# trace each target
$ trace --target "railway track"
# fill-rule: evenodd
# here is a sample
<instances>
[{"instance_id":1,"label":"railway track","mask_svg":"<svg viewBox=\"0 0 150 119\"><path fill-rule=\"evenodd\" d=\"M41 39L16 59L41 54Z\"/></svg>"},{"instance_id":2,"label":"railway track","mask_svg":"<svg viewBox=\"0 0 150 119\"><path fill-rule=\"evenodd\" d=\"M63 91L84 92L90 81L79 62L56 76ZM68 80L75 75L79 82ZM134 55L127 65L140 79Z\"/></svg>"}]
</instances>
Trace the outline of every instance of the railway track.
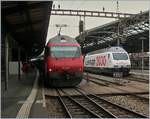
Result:
<instances>
[{"instance_id":1,"label":"railway track","mask_svg":"<svg viewBox=\"0 0 150 119\"><path fill-rule=\"evenodd\" d=\"M133 93L115 93L101 94L97 94L100 96L104 97L108 97L111 96L109 97L118 96L130 96L136 98L138 98L139 101L144 101L142 102L148 103L149 102L148 93L149 92L145 93L147 92L143 93L135 93L137 94ZM145 95L147 96L142 96Z\"/></svg>"},{"instance_id":2,"label":"railway track","mask_svg":"<svg viewBox=\"0 0 150 119\"><path fill-rule=\"evenodd\" d=\"M89 93L88 97L94 101L98 104L102 106L105 110L107 110L114 115L116 116L114 117L121 118L136 118L138 117L143 118L147 118L146 116L133 111L129 109L123 107L119 105L113 103L98 96L93 94ZM85 95L84 92L78 89L76 90L78 91L83 95Z\"/></svg>"},{"instance_id":3,"label":"railway track","mask_svg":"<svg viewBox=\"0 0 150 119\"><path fill-rule=\"evenodd\" d=\"M89 110L88 110L81 105L79 104L81 103L76 102L72 97L68 96L64 96L64 97L61 95L59 90L57 90L59 98L59 99L65 110L67 114L67 118L77 118L81 117L86 118L94 118L98 117L98 116Z\"/></svg>"},{"instance_id":4,"label":"railway track","mask_svg":"<svg viewBox=\"0 0 150 119\"><path fill-rule=\"evenodd\" d=\"M49 118L53 118L51 117L56 118L67 118L68 117L66 112L63 106L62 106L58 96L53 96L45 95L46 101L46 106L48 113Z\"/></svg>"},{"instance_id":5,"label":"railway track","mask_svg":"<svg viewBox=\"0 0 150 119\"><path fill-rule=\"evenodd\" d=\"M126 77L125 80L134 81L145 83L149 83L149 80L137 77L129 76L131 77Z\"/></svg>"},{"instance_id":6,"label":"railway track","mask_svg":"<svg viewBox=\"0 0 150 119\"><path fill-rule=\"evenodd\" d=\"M136 112L146 116L150 115L149 114L149 107L148 109L149 105L149 102L147 101L136 98L130 95L123 95L119 96L121 95L115 96L100 96L99 94L100 97L115 104L119 105L128 109L133 110Z\"/></svg>"},{"instance_id":7,"label":"railway track","mask_svg":"<svg viewBox=\"0 0 150 119\"><path fill-rule=\"evenodd\" d=\"M96 83L100 85L102 85L107 86L111 84L120 85L120 86L123 85L119 82L114 81L110 80L106 80L101 78L97 78L92 76L87 76L90 78L89 81ZM99 81L101 82L97 82L97 80ZM92 79L92 80L91 81L91 79Z\"/></svg>"},{"instance_id":8,"label":"railway track","mask_svg":"<svg viewBox=\"0 0 150 119\"><path fill-rule=\"evenodd\" d=\"M115 118L115 116L106 110L101 107L100 105L93 101L89 98L86 96L71 96L65 92L66 91L60 90L67 96L62 96L59 89L58 91L57 89L58 95L59 93L59 97L61 101L61 102L65 109L68 114L68 117L71 118L102 118L104 117Z\"/></svg>"},{"instance_id":9,"label":"railway track","mask_svg":"<svg viewBox=\"0 0 150 119\"><path fill-rule=\"evenodd\" d=\"M89 81L99 85L106 86L108 86L110 84L102 82L94 80L89 79Z\"/></svg>"},{"instance_id":10,"label":"railway track","mask_svg":"<svg viewBox=\"0 0 150 119\"><path fill-rule=\"evenodd\" d=\"M81 94L76 96L74 95L69 95L65 90L61 89L56 89L57 95L58 96L50 96L46 95L47 103L52 104L48 106L46 106L50 112L51 113L49 117L52 118L92 118L147 118L146 116L139 113L138 113L119 105L104 98L99 95L95 95L91 94L88 92L85 93L82 89L77 88L76 91Z\"/></svg>"},{"instance_id":11,"label":"railway track","mask_svg":"<svg viewBox=\"0 0 150 119\"><path fill-rule=\"evenodd\" d=\"M114 88L122 91L126 93L126 94L130 94L129 95L138 99L141 101L146 101L148 103L149 102L149 98L144 97L139 95L140 94L131 93L128 91L115 86L111 86ZM149 92L146 93L149 94Z\"/></svg>"},{"instance_id":12,"label":"railway track","mask_svg":"<svg viewBox=\"0 0 150 119\"><path fill-rule=\"evenodd\" d=\"M139 97L146 100L149 100L149 94L138 94Z\"/></svg>"},{"instance_id":13,"label":"railway track","mask_svg":"<svg viewBox=\"0 0 150 119\"><path fill-rule=\"evenodd\" d=\"M57 104L59 100L59 107L63 108L60 110L66 110L60 112L63 113L60 117L63 115L63 119L64 117L69 118L131 118L129 117L136 118L147 118L147 117L136 112L130 110L108 101L96 95L90 94L90 92L87 96L81 89L75 89L82 95L73 96L75 95L70 95L65 91L62 89L56 89L58 96L56 96L57 102ZM59 116L54 116L57 117ZM56 104L55 106L57 106Z\"/></svg>"},{"instance_id":14,"label":"railway track","mask_svg":"<svg viewBox=\"0 0 150 119\"><path fill-rule=\"evenodd\" d=\"M125 92L123 93L127 95L127 94L133 97L137 98L141 100L143 100L147 102L149 102L149 98L143 96L139 96L141 95L137 93L138 94L134 93L130 93L129 91L125 90L122 89L117 87L114 85L115 86L111 85L113 89L114 88L122 91ZM95 81L90 81L96 84L102 85L100 81L100 83ZM140 93L143 94L149 94L149 92L143 92L145 93ZM107 85L106 84L106 86L107 86Z\"/></svg>"},{"instance_id":15,"label":"railway track","mask_svg":"<svg viewBox=\"0 0 150 119\"><path fill-rule=\"evenodd\" d=\"M125 82L134 81L140 82L143 83L149 83L149 80L144 79L137 77L130 76L128 77L123 78L125 77L121 78L113 78L108 80L100 78L99 78L92 76L88 75L89 78L93 79L95 80L91 80L89 79L89 81L94 82L96 83L97 81L96 80L100 80L101 81L101 85L108 85L112 84L119 85L124 85ZM85 75L84 75L85 77L87 76Z\"/></svg>"},{"instance_id":16,"label":"railway track","mask_svg":"<svg viewBox=\"0 0 150 119\"><path fill-rule=\"evenodd\" d=\"M102 80L98 78L92 77L91 76L88 78L92 78L88 80L96 84L100 85L107 86L111 84L111 88L112 86L114 88L122 91L126 93L124 94L129 94L134 97L138 98L147 102L149 102L149 98L145 97L132 93L129 92L129 91L121 89L122 88L116 87L116 85L114 84L120 85L122 84L120 84L116 82L117 83L113 82L113 84L111 80L110 82L108 81ZM147 94L149 93L148 91ZM136 86L135 88L137 88ZM94 80L93 81L93 79L94 79ZM133 86L132 85L132 87L133 87Z\"/></svg>"}]
</instances>

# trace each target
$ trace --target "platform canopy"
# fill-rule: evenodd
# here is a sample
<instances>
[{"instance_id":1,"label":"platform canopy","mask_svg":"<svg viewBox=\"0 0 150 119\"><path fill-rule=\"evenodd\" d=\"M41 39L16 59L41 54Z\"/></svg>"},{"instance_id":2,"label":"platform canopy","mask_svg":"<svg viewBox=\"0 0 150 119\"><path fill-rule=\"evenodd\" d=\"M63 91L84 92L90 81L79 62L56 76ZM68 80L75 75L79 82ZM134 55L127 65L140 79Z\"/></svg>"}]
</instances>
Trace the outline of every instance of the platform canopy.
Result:
<instances>
[{"instance_id":1,"label":"platform canopy","mask_svg":"<svg viewBox=\"0 0 150 119\"><path fill-rule=\"evenodd\" d=\"M120 39L120 45L121 45L129 52L141 52L141 47L142 42L141 39L144 39L144 51L149 51L149 11L145 11L127 18L117 20L100 26L84 31L81 35L77 36L76 39L82 45L82 49L83 53L87 53L92 51L108 47L117 45L117 40ZM118 36L118 32L119 30L119 34Z\"/></svg>"},{"instance_id":2,"label":"platform canopy","mask_svg":"<svg viewBox=\"0 0 150 119\"><path fill-rule=\"evenodd\" d=\"M8 34L15 40L16 40L19 45L19 46L23 48L25 52L27 52L29 56L34 56L39 54L42 52L45 45L48 28L51 11L52 3L54 2L50 1L2 1L1 4L2 24L2 30L5 35Z\"/></svg>"}]
</instances>

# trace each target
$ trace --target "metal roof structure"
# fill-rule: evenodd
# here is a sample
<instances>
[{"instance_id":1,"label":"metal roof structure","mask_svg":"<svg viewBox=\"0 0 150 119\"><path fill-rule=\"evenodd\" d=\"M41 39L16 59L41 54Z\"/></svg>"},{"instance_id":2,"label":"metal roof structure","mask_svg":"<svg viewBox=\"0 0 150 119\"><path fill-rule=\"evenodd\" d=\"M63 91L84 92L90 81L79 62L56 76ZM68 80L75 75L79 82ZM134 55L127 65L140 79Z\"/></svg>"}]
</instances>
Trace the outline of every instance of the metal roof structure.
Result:
<instances>
[{"instance_id":1,"label":"metal roof structure","mask_svg":"<svg viewBox=\"0 0 150 119\"><path fill-rule=\"evenodd\" d=\"M87 30L81 33L82 34L76 37L76 38L81 45L83 50L82 49L83 53L87 53L92 51L108 47L109 46L115 46L117 43L117 39L120 39L121 45L129 52L140 52L141 50L141 37L144 37L144 47L147 52L149 49L149 11L145 11L127 18L122 19L114 21L104 25L93 28L89 30Z\"/></svg>"},{"instance_id":2,"label":"metal roof structure","mask_svg":"<svg viewBox=\"0 0 150 119\"><path fill-rule=\"evenodd\" d=\"M6 34L10 34L13 39L16 40L19 45L20 46L25 49L25 52L27 52L29 56L30 55L37 55L41 53L42 52L45 45L48 28L51 10L52 4L54 2L50 1L2 1L1 4L2 25L2 32L4 32Z\"/></svg>"},{"instance_id":3,"label":"metal roof structure","mask_svg":"<svg viewBox=\"0 0 150 119\"><path fill-rule=\"evenodd\" d=\"M100 53L109 52L127 52L121 47L116 46L114 47L109 47L102 49L91 52L86 55L91 55Z\"/></svg>"},{"instance_id":4,"label":"metal roof structure","mask_svg":"<svg viewBox=\"0 0 150 119\"><path fill-rule=\"evenodd\" d=\"M109 12L100 11L96 11L84 10L77 10L63 9L52 9L51 14L52 15L68 16L78 16L82 17L80 16L87 17L97 17L112 18L127 18L132 16L134 14L124 13Z\"/></svg>"}]
</instances>

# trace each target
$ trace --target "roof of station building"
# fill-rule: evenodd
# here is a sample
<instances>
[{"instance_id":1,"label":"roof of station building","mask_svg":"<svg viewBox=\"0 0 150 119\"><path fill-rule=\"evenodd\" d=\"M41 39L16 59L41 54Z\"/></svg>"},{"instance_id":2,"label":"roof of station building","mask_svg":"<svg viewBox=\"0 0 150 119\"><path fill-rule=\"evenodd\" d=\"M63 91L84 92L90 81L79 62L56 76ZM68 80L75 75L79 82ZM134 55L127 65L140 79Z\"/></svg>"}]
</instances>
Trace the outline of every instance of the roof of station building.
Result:
<instances>
[{"instance_id":1,"label":"roof of station building","mask_svg":"<svg viewBox=\"0 0 150 119\"><path fill-rule=\"evenodd\" d=\"M48 28L50 17L52 5L53 2L51 1L3 1L1 2L2 26L2 31L7 34L10 34L13 39L17 41L18 44L22 47L31 55L39 54L42 52L45 45Z\"/></svg>"},{"instance_id":2,"label":"roof of station building","mask_svg":"<svg viewBox=\"0 0 150 119\"><path fill-rule=\"evenodd\" d=\"M81 37L80 35L76 37L76 41L77 39L80 43L81 44L83 53L85 54L92 51L105 48L111 46L116 46L117 44L117 39L120 39L120 42L124 49L125 49L129 52L141 52L141 39L145 38L144 39L144 47L145 51L148 51L149 49L149 11L143 11L145 12L141 12L128 18L125 18L114 21L103 25L92 28L93 29L85 30L85 31L81 33ZM119 31L119 35L118 33Z\"/></svg>"}]
</instances>

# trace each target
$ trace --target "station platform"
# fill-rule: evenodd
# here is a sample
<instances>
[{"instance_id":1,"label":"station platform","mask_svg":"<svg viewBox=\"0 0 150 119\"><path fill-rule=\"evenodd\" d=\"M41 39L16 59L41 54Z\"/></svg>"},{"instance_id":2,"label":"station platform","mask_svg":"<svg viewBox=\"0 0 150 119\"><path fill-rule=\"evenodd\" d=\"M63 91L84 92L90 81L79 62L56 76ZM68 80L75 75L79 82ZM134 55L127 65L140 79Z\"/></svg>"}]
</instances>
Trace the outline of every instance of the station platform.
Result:
<instances>
[{"instance_id":1,"label":"station platform","mask_svg":"<svg viewBox=\"0 0 150 119\"><path fill-rule=\"evenodd\" d=\"M39 75L37 86L38 84L38 88L37 93L34 103L32 105L30 112L31 113L27 116L30 118L49 118L48 112L46 108L46 104L45 97L43 94L44 94L43 91L44 91L43 82L43 76L41 75Z\"/></svg>"},{"instance_id":2,"label":"station platform","mask_svg":"<svg viewBox=\"0 0 150 119\"><path fill-rule=\"evenodd\" d=\"M25 100L26 100L30 93L33 87L34 81L35 81L36 73L38 71L34 70L29 73L25 74L23 74L21 76L21 80L18 80L18 75L9 75L8 85L8 89L6 92L4 86L4 82L1 82L2 86L1 84L1 117L4 118L16 118L17 115L19 110L20 110L21 106L23 105Z\"/></svg>"},{"instance_id":3,"label":"station platform","mask_svg":"<svg viewBox=\"0 0 150 119\"><path fill-rule=\"evenodd\" d=\"M1 93L2 91L1 100L1 106L2 104L1 111L1 117L4 118L48 118L48 114L46 109L43 105L42 86L42 78L37 70L35 70L31 72L30 73L21 75L21 80L18 80L18 75L9 75L8 88L8 89L6 92L5 90L3 82L2 81Z\"/></svg>"}]
</instances>

